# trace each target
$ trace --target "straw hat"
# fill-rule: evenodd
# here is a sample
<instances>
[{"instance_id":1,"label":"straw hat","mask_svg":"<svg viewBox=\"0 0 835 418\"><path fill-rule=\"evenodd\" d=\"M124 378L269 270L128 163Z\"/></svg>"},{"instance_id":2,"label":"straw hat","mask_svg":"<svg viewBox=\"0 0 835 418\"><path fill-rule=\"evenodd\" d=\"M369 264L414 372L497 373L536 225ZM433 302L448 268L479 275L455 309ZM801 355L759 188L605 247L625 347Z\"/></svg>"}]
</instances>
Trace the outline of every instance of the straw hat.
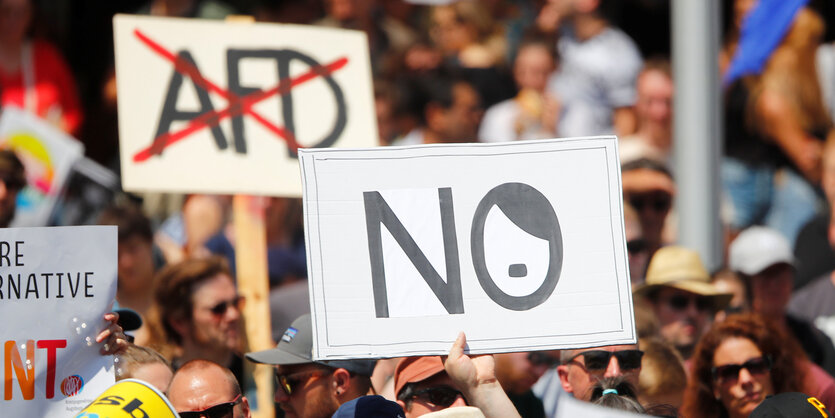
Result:
<instances>
[{"instance_id":1,"label":"straw hat","mask_svg":"<svg viewBox=\"0 0 835 418\"><path fill-rule=\"evenodd\" d=\"M727 307L733 295L728 293L722 293L711 283L711 279L697 252L683 247L675 246L668 246L660 248L653 256L647 270L645 283L635 288L633 292L636 296L645 296L660 288L665 287L675 288L696 294L713 298L714 302L714 308L718 310Z\"/></svg>"}]
</instances>

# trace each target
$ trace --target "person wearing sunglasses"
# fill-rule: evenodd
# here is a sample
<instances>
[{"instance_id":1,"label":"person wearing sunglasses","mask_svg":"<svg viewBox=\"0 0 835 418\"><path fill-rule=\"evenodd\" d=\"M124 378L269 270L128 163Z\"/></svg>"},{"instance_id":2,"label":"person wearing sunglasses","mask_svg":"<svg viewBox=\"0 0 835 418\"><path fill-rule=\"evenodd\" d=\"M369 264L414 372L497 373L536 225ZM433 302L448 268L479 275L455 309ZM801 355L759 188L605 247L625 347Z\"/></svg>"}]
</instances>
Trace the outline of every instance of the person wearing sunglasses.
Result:
<instances>
[{"instance_id":1,"label":"person wearing sunglasses","mask_svg":"<svg viewBox=\"0 0 835 418\"><path fill-rule=\"evenodd\" d=\"M312 323L310 314L304 314L293 321L283 335L275 348L246 354L246 358L253 362L272 365L276 367L275 377L276 383L275 399L287 418L330 418L342 404L373 392L370 378L376 364L376 360L359 359L326 361L313 361L312 356Z\"/></svg>"},{"instance_id":2,"label":"person wearing sunglasses","mask_svg":"<svg viewBox=\"0 0 835 418\"><path fill-rule=\"evenodd\" d=\"M782 331L753 314L730 315L725 321L716 324L700 341L693 357L691 372L685 394L682 415L691 418L723 417L736 418L747 417L769 395L786 392L805 392L808 384L805 378L808 371L808 362L797 344L789 342ZM815 391L808 391L814 396L821 396Z\"/></svg>"},{"instance_id":3,"label":"person wearing sunglasses","mask_svg":"<svg viewBox=\"0 0 835 418\"><path fill-rule=\"evenodd\" d=\"M634 288L636 303L647 304L656 315L660 326L659 332L661 337L676 348L684 359L688 359L692 354L694 348L699 339L709 328L717 311L725 308L729 303L733 295L721 292L711 283L711 279L697 252L683 247L669 246L660 249L654 254L647 269L646 282L642 285Z\"/></svg>"},{"instance_id":4,"label":"person wearing sunglasses","mask_svg":"<svg viewBox=\"0 0 835 418\"><path fill-rule=\"evenodd\" d=\"M443 362L439 356L424 356L420 357L406 357L397 364L394 374L395 395L398 403L406 413L406 418L412 418L449 408L467 406L467 401L460 390L445 371Z\"/></svg>"},{"instance_id":5,"label":"person wearing sunglasses","mask_svg":"<svg viewBox=\"0 0 835 418\"><path fill-rule=\"evenodd\" d=\"M249 403L246 397L242 395L241 389L237 380L230 370L213 362L204 360L193 360L184 364L175 374L170 384L167 394L171 403L181 418L251 418Z\"/></svg>"},{"instance_id":6,"label":"person wearing sunglasses","mask_svg":"<svg viewBox=\"0 0 835 418\"><path fill-rule=\"evenodd\" d=\"M648 252L650 256L664 244L663 234L666 221L672 207L676 190L676 186L669 170L663 162L649 156L644 156L631 161L623 161L622 166L622 181L624 202L629 203L638 214Z\"/></svg>"},{"instance_id":7,"label":"person wearing sunglasses","mask_svg":"<svg viewBox=\"0 0 835 418\"><path fill-rule=\"evenodd\" d=\"M160 326L164 331L167 344L179 349L180 355L172 360L172 364L175 369L190 360L197 359L209 360L231 369L239 380L242 380L243 361L240 355L242 340L242 310L243 299L238 293L233 279L224 260L218 256L202 259L188 259L166 267L158 274L155 301L159 309Z\"/></svg>"},{"instance_id":8,"label":"person wearing sunglasses","mask_svg":"<svg viewBox=\"0 0 835 418\"><path fill-rule=\"evenodd\" d=\"M622 377L633 386L637 387L643 353L634 343L629 345L616 345L574 350L562 350L561 355L561 365L557 367L557 372L561 381L563 389L578 399L589 402L594 385L604 378Z\"/></svg>"},{"instance_id":9,"label":"person wearing sunglasses","mask_svg":"<svg viewBox=\"0 0 835 418\"><path fill-rule=\"evenodd\" d=\"M729 265L742 278L752 311L787 331L797 340L810 360L825 370L831 375L835 375L835 348L831 339L803 316L796 316L788 312L789 303L792 297L795 274L795 259L787 239L776 230L761 226L754 226L743 230L731 244L729 250ZM807 302L807 306L813 306L817 303L831 306L832 300L821 297Z\"/></svg>"}]
</instances>

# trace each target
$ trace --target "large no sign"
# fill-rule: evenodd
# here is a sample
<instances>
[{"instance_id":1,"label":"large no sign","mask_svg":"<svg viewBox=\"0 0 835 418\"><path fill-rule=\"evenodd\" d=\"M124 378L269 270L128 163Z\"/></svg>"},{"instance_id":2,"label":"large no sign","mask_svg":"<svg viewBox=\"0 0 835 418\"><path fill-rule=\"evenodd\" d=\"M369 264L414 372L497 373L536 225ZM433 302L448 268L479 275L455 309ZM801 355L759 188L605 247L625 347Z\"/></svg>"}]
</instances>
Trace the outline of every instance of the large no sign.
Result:
<instances>
[{"instance_id":1,"label":"large no sign","mask_svg":"<svg viewBox=\"0 0 835 418\"><path fill-rule=\"evenodd\" d=\"M635 333L624 236L619 164L614 136L482 145L454 145L399 148L301 151L312 309L316 333L314 344L317 358L376 357L447 353L459 330L467 333L471 353L583 347L635 342Z\"/></svg>"},{"instance_id":2,"label":"large no sign","mask_svg":"<svg viewBox=\"0 0 835 418\"><path fill-rule=\"evenodd\" d=\"M363 32L287 25L232 23L119 15L114 20L123 188L130 190L178 191L297 196L301 194L297 156L298 149L304 147L373 146L377 140L367 42Z\"/></svg>"}]
</instances>

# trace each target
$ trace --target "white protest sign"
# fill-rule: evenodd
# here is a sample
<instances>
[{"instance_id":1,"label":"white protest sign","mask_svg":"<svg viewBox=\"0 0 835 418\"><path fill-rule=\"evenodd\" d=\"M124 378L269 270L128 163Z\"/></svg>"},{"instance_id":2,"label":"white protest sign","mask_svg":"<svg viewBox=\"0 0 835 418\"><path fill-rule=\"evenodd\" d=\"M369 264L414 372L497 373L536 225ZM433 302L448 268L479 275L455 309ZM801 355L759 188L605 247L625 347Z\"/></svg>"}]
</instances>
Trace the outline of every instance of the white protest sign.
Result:
<instances>
[{"instance_id":1,"label":"white protest sign","mask_svg":"<svg viewBox=\"0 0 835 418\"><path fill-rule=\"evenodd\" d=\"M505 352L624 344L636 342L623 226L621 184L615 136L491 144L466 144L351 150L305 150L300 153L304 191L305 226L314 335L314 358L325 359L360 357L388 357L447 353L459 331L465 331L471 353Z\"/></svg>"},{"instance_id":2,"label":"white protest sign","mask_svg":"<svg viewBox=\"0 0 835 418\"><path fill-rule=\"evenodd\" d=\"M16 212L11 226L45 226L49 224L50 215L60 197L67 179L74 163L83 157L84 149L82 144L67 134L48 123L20 109L12 107L5 107L0 118L0 149L12 149L24 165L28 185L18 194Z\"/></svg>"},{"instance_id":3,"label":"white protest sign","mask_svg":"<svg viewBox=\"0 0 835 418\"><path fill-rule=\"evenodd\" d=\"M134 191L158 191L301 196L301 188L296 147L369 147L378 143L367 38L363 32L307 26L268 24L228 23L214 21L119 15L114 18L121 163L124 189Z\"/></svg>"},{"instance_id":4,"label":"white protest sign","mask_svg":"<svg viewBox=\"0 0 835 418\"><path fill-rule=\"evenodd\" d=\"M113 358L99 354L101 345L95 343L95 336L108 325L102 318L115 298L117 270L117 230L115 226L80 226L72 227L0 229L0 316L5 320L0 332L4 373L3 396L0 406L3 416L72 416L114 383Z\"/></svg>"}]
</instances>

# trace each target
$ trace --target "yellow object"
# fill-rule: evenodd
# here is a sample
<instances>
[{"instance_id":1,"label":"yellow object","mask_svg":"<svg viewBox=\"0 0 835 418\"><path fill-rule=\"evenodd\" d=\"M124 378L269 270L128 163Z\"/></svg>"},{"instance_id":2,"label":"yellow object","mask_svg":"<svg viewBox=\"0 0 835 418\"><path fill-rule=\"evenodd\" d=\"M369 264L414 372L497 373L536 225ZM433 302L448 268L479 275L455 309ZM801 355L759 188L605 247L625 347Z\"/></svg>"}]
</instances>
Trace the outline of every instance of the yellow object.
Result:
<instances>
[{"instance_id":1,"label":"yellow object","mask_svg":"<svg viewBox=\"0 0 835 418\"><path fill-rule=\"evenodd\" d=\"M117 382L103 393L94 401L82 410L75 418L127 418L142 417L165 418L177 418L178 415L166 397L155 388L146 382L135 379L126 379Z\"/></svg>"}]
</instances>

